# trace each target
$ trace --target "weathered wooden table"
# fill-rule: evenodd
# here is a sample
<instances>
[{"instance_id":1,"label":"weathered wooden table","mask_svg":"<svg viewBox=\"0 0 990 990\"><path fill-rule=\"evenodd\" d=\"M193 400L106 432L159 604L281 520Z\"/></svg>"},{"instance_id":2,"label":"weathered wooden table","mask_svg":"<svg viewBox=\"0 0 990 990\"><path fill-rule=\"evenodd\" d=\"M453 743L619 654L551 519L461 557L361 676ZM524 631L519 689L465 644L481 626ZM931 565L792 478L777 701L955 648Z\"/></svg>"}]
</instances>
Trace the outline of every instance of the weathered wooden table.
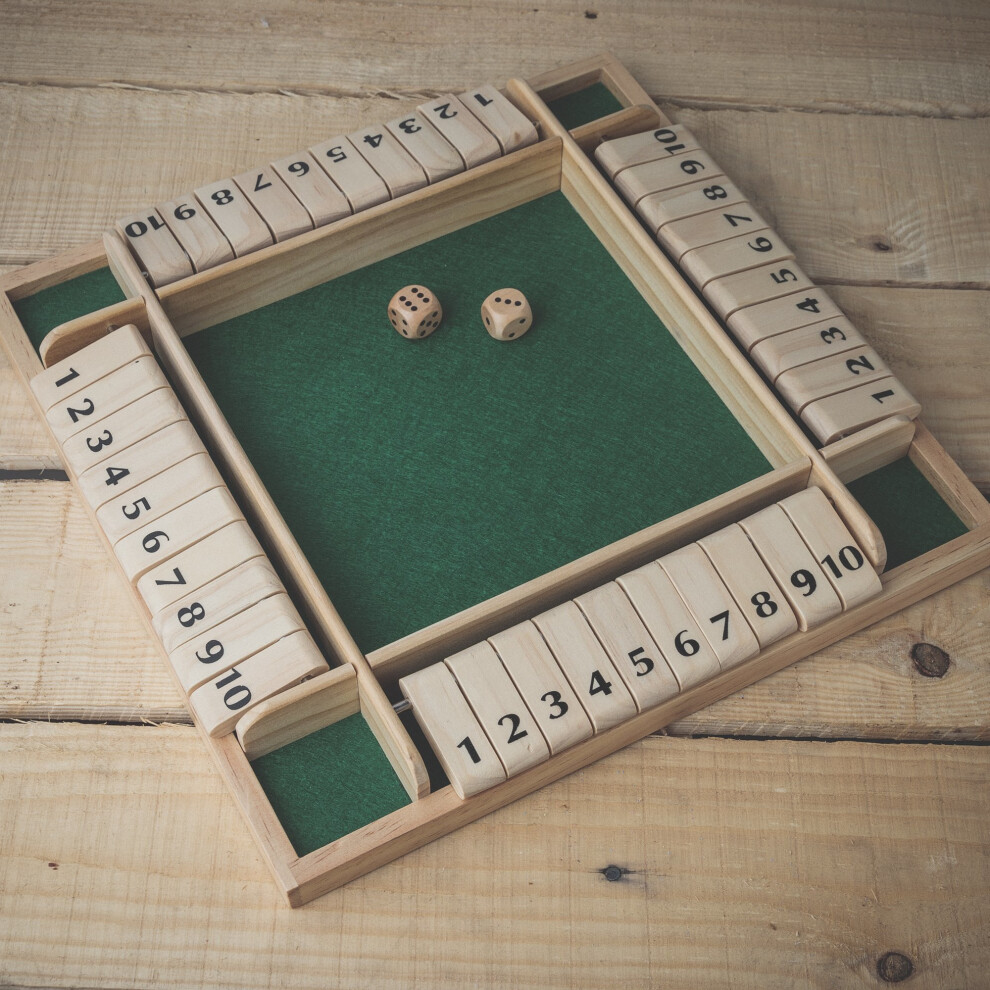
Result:
<instances>
[{"instance_id":1,"label":"weathered wooden table","mask_svg":"<svg viewBox=\"0 0 990 990\"><path fill-rule=\"evenodd\" d=\"M990 573L984 572L636 745L292 913L285 908L112 569L10 367L1 364L0 389L0 984L48 986L457 986L875 986L910 976L917 987L985 987L990 954L989 791ZM990 179L990 18L981 3L832 5L752 4L398 4L252 5L7 2L0 55L0 272L38 260L94 237L116 217L144 203L412 106L431 94L536 71L611 48L662 106L699 136L924 404L924 421L985 494L990 492Z\"/></svg>"}]
</instances>

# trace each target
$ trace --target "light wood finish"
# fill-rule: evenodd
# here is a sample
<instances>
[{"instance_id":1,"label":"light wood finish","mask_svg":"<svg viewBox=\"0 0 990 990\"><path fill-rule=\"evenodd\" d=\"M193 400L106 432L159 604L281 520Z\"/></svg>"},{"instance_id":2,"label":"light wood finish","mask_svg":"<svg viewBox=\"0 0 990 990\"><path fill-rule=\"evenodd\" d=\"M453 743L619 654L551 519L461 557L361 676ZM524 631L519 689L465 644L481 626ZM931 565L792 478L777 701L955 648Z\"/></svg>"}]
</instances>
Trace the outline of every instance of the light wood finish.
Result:
<instances>
[{"instance_id":1,"label":"light wood finish","mask_svg":"<svg viewBox=\"0 0 990 990\"><path fill-rule=\"evenodd\" d=\"M266 224L275 242L280 242L312 229L314 225L313 219L303 205L290 191L272 167L260 169L256 168L235 176L233 180Z\"/></svg>"},{"instance_id":2,"label":"light wood finish","mask_svg":"<svg viewBox=\"0 0 990 990\"><path fill-rule=\"evenodd\" d=\"M144 527L146 523L156 520L165 514L204 493L223 486L223 481L208 454L200 453L186 458L171 466L163 465L163 470L124 495L114 497L97 510L97 519L110 542L114 543Z\"/></svg>"},{"instance_id":3,"label":"light wood finish","mask_svg":"<svg viewBox=\"0 0 990 990\"><path fill-rule=\"evenodd\" d=\"M76 353L84 347L97 342L105 336L129 324L136 325L146 339L150 340L150 330L142 299L127 299L104 308L93 314L87 314L53 328L41 343L38 353L45 367L50 367Z\"/></svg>"},{"instance_id":4,"label":"light wood finish","mask_svg":"<svg viewBox=\"0 0 990 990\"><path fill-rule=\"evenodd\" d=\"M357 676L351 666L345 665L330 670L283 691L253 708L236 723L235 734L246 756L253 760L360 711Z\"/></svg>"},{"instance_id":5,"label":"light wood finish","mask_svg":"<svg viewBox=\"0 0 990 990\"><path fill-rule=\"evenodd\" d=\"M308 633L299 630L249 657L231 669L193 691L189 697L190 705L204 729L211 737L230 733L238 719L256 704L284 689L327 670L327 665Z\"/></svg>"},{"instance_id":6,"label":"light wood finish","mask_svg":"<svg viewBox=\"0 0 990 990\"><path fill-rule=\"evenodd\" d=\"M813 288L812 282L794 261L781 264L770 264L720 278L708 283L705 290L705 298L722 319L726 320L738 310L787 294L795 290L806 291Z\"/></svg>"},{"instance_id":7,"label":"light wood finish","mask_svg":"<svg viewBox=\"0 0 990 990\"><path fill-rule=\"evenodd\" d=\"M162 564L214 533L243 518L238 506L224 486L206 492L170 511L158 519L144 524L142 528L125 537L114 545L114 551L129 579L134 582L153 568L161 568Z\"/></svg>"},{"instance_id":8,"label":"light wood finish","mask_svg":"<svg viewBox=\"0 0 990 990\"><path fill-rule=\"evenodd\" d=\"M183 644L271 596L283 593L285 589L266 558L255 557L223 574L153 615L152 624L168 655ZM193 615L192 608L198 604L199 608ZM202 611L202 619L195 618Z\"/></svg>"},{"instance_id":9,"label":"light wood finish","mask_svg":"<svg viewBox=\"0 0 990 990\"><path fill-rule=\"evenodd\" d=\"M803 288L735 312L727 319L727 326L739 343L748 351L764 339L815 323L844 319L842 312L825 291L818 286Z\"/></svg>"},{"instance_id":10,"label":"light wood finish","mask_svg":"<svg viewBox=\"0 0 990 990\"><path fill-rule=\"evenodd\" d=\"M206 211L230 244L235 256L240 257L273 243L273 236L265 223L234 180L230 178L218 180L196 188L194 194L200 204Z\"/></svg>"},{"instance_id":11,"label":"light wood finish","mask_svg":"<svg viewBox=\"0 0 990 990\"><path fill-rule=\"evenodd\" d=\"M390 196L393 200L428 184L428 179L423 169L383 125L371 125L348 134L349 142L382 179L388 188Z\"/></svg>"},{"instance_id":12,"label":"light wood finish","mask_svg":"<svg viewBox=\"0 0 990 990\"><path fill-rule=\"evenodd\" d=\"M196 273L233 259L234 253L226 238L196 199L193 193L189 193L157 206L157 211L187 255Z\"/></svg>"},{"instance_id":13,"label":"light wood finish","mask_svg":"<svg viewBox=\"0 0 990 990\"><path fill-rule=\"evenodd\" d=\"M357 151L346 137L339 136L309 148L309 152L328 176L347 198L354 213L387 201L390 197L388 188L382 179Z\"/></svg>"},{"instance_id":14,"label":"light wood finish","mask_svg":"<svg viewBox=\"0 0 990 990\"><path fill-rule=\"evenodd\" d=\"M146 574L138 581L137 589L152 615L160 612L168 606L249 560L264 556L263 550L245 522L237 521L212 534Z\"/></svg>"},{"instance_id":15,"label":"light wood finish","mask_svg":"<svg viewBox=\"0 0 990 990\"><path fill-rule=\"evenodd\" d=\"M777 378L775 386L794 410L799 411L813 401L842 392L850 388L864 386L890 376L890 370L872 348L866 345L845 353L832 355L787 371Z\"/></svg>"},{"instance_id":16,"label":"light wood finish","mask_svg":"<svg viewBox=\"0 0 990 990\"><path fill-rule=\"evenodd\" d=\"M74 357L67 358L49 367L31 380L31 388L41 407L47 411L68 397L94 384L97 380L142 357L152 355L146 341L134 325L128 325L103 338Z\"/></svg>"},{"instance_id":17,"label":"light wood finish","mask_svg":"<svg viewBox=\"0 0 990 990\"><path fill-rule=\"evenodd\" d=\"M822 453L826 461L839 478L846 484L906 456L914 438L916 423L906 417L893 416L857 432L854 436L837 441L823 448Z\"/></svg>"},{"instance_id":18,"label":"light wood finish","mask_svg":"<svg viewBox=\"0 0 990 990\"><path fill-rule=\"evenodd\" d=\"M617 582L628 597L675 676L682 691L710 680L720 672L720 666L717 657L667 575L657 563L653 562L619 577Z\"/></svg>"},{"instance_id":19,"label":"light wood finish","mask_svg":"<svg viewBox=\"0 0 990 990\"><path fill-rule=\"evenodd\" d=\"M62 446L62 457L78 476L96 465L107 467L128 447L169 425L184 420L184 412L171 389L163 387L147 394L65 441ZM115 478L122 478L116 465L112 465L115 469L113 478L104 470L104 488L114 487ZM103 491L94 484L87 488L91 502L98 497L92 488Z\"/></svg>"},{"instance_id":20,"label":"light wood finish","mask_svg":"<svg viewBox=\"0 0 990 990\"><path fill-rule=\"evenodd\" d=\"M801 411L802 419L822 443L830 443L864 426L868 426L890 416L900 416L912 419L918 416L921 410L920 405L897 379L891 377L877 380L810 403Z\"/></svg>"},{"instance_id":21,"label":"light wood finish","mask_svg":"<svg viewBox=\"0 0 990 990\"><path fill-rule=\"evenodd\" d=\"M741 527L736 523L699 540L698 545L707 556L755 634L761 650L798 630L798 623L794 613L773 577Z\"/></svg>"},{"instance_id":22,"label":"light wood finish","mask_svg":"<svg viewBox=\"0 0 990 990\"><path fill-rule=\"evenodd\" d=\"M681 153L664 159L633 166L619 172L615 179L615 186L630 205L635 206L646 196L692 183L702 178L711 179L713 183L724 174L716 162L705 152L700 149Z\"/></svg>"},{"instance_id":23,"label":"light wood finish","mask_svg":"<svg viewBox=\"0 0 990 990\"><path fill-rule=\"evenodd\" d=\"M922 473L958 517L966 526L975 529L990 521L990 504L969 480L941 446L923 423L916 421L914 438L908 453L910 460Z\"/></svg>"},{"instance_id":24,"label":"light wood finish","mask_svg":"<svg viewBox=\"0 0 990 990\"><path fill-rule=\"evenodd\" d=\"M495 650L527 706L536 719L553 755L558 754L593 734L592 723L543 637L532 621L526 621L490 637L489 642Z\"/></svg>"},{"instance_id":25,"label":"light wood finish","mask_svg":"<svg viewBox=\"0 0 990 990\"><path fill-rule=\"evenodd\" d=\"M496 752L449 669L439 662L400 680L400 689L413 706L414 714L459 798L463 799L506 780L506 772Z\"/></svg>"},{"instance_id":26,"label":"light wood finish","mask_svg":"<svg viewBox=\"0 0 990 990\"><path fill-rule=\"evenodd\" d=\"M779 505L774 505L741 521L741 525L780 587L795 613L801 630L805 631L828 620L842 611L841 601L794 526Z\"/></svg>"},{"instance_id":27,"label":"light wood finish","mask_svg":"<svg viewBox=\"0 0 990 990\"><path fill-rule=\"evenodd\" d=\"M99 467L90 468L79 476L78 483L81 492L95 511L110 501L119 501L135 488L146 483L163 471L197 454L206 452L194 428L182 415L182 411L167 390L158 390L164 394L153 393L155 402L162 401L161 407L177 418L171 423L151 432L142 439L117 452L114 466L127 471L125 475L118 475L114 484L109 484L106 469Z\"/></svg>"},{"instance_id":28,"label":"light wood finish","mask_svg":"<svg viewBox=\"0 0 990 990\"><path fill-rule=\"evenodd\" d=\"M649 228L656 234L665 226L709 211L716 207L726 208L747 203L745 195L726 175L713 180L704 179L681 186L648 195L642 198L636 206L636 211Z\"/></svg>"},{"instance_id":29,"label":"light wood finish","mask_svg":"<svg viewBox=\"0 0 990 990\"><path fill-rule=\"evenodd\" d=\"M319 227L343 218L353 212L346 196L327 175L309 152L302 151L272 162L271 167L307 211L314 227Z\"/></svg>"},{"instance_id":30,"label":"light wood finish","mask_svg":"<svg viewBox=\"0 0 990 990\"><path fill-rule=\"evenodd\" d=\"M680 266L697 287L702 288L714 279L759 266L781 262L794 257L792 252L770 228L764 228L732 237L725 240L689 251L680 260Z\"/></svg>"},{"instance_id":31,"label":"light wood finish","mask_svg":"<svg viewBox=\"0 0 990 990\"><path fill-rule=\"evenodd\" d=\"M773 383L785 371L834 355L868 347L868 343L848 319L842 316L779 334L760 341L750 350L750 356Z\"/></svg>"},{"instance_id":32,"label":"light wood finish","mask_svg":"<svg viewBox=\"0 0 990 990\"><path fill-rule=\"evenodd\" d=\"M386 122L385 126L398 142L415 160L423 170L429 182L434 183L464 170L465 166L464 160L453 145L433 126L431 121L421 113L417 112Z\"/></svg>"},{"instance_id":33,"label":"light wood finish","mask_svg":"<svg viewBox=\"0 0 990 990\"><path fill-rule=\"evenodd\" d=\"M662 558L658 562L697 622L716 656L722 669L726 669L754 656L759 652L760 644L752 629L750 619L743 614L711 562L698 544L693 544Z\"/></svg>"},{"instance_id":34,"label":"light wood finish","mask_svg":"<svg viewBox=\"0 0 990 990\"><path fill-rule=\"evenodd\" d=\"M632 696L578 606L573 602L567 602L534 617L533 621L549 647L590 719L596 732L603 731L635 715L637 708Z\"/></svg>"},{"instance_id":35,"label":"light wood finish","mask_svg":"<svg viewBox=\"0 0 990 990\"><path fill-rule=\"evenodd\" d=\"M575 601L606 651L630 692L640 712L678 694L679 686L669 666L627 597L617 583L609 582L579 597Z\"/></svg>"},{"instance_id":36,"label":"light wood finish","mask_svg":"<svg viewBox=\"0 0 990 990\"><path fill-rule=\"evenodd\" d=\"M483 85L462 93L459 98L466 107L488 131L492 133L501 147L503 154L526 147L536 142L538 137L535 127L518 109L515 105L493 86Z\"/></svg>"},{"instance_id":37,"label":"light wood finish","mask_svg":"<svg viewBox=\"0 0 990 990\"><path fill-rule=\"evenodd\" d=\"M47 420L57 440L62 443L75 434L93 430L96 425L113 413L159 388L167 387L167 383L154 357L149 354L138 358L90 383L83 389L62 399L47 411Z\"/></svg>"},{"instance_id":38,"label":"light wood finish","mask_svg":"<svg viewBox=\"0 0 990 990\"><path fill-rule=\"evenodd\" d=\"M748 233L757 236L755 232L770 227L750 204L743 203L734 208L725 207L670 223L660 228L657 234L660 243L675 261L679 261L685 254L693 249L713 244Z\"/></svg>"},{"instance_id":39,"label":"light wood finish","mask_svg":"<svg viewBox=\"0 0 990 990\"><path fill-rule=\"evenodd\" d=\"M852 536L820 489L813 487L781 501L780 505L816 559L841 600L844 609L848 609L878 594L882 588L879 577L860 552Z\"/></svg>"},{"instance_id":40,"label":"light wood finish","mask_svg":"<svg viewBox=\"0 0 990 990\"><path fill-rule=\"evenodd\" d=\"M286 594L282 593L265 598L224 621L206 630L200 627L198 635L169 653L169 659L182 687L189 692L272 644L304 628L301 618Z\"/></svg>"},{"instance_id":41,"label":"light wood finish","mask_svg":"<svg viewBox=\"0 0 990 990\"><path fill-rule=\"evenodd\" d=\"M550 751L536 720L527 707L492 646L485 641L444 660L496 752L507 776L512 776L549 759Z\"/></svg>"},{"instance_id":42,"label":"light wood finish","mask_svg":"<svg viewBox=\"0 0 990 990\"><path fill-rule=\"evenodd\" d=\"M447 93L417 107L417 111L428 119L433 125L456 150L468 169L499 157L503 151L497 139L464 105L455 95Z\"/></svg>"},{"instance_id":43,"label":"light wood finish","mask_svg":"<svg viewBox=\"0 0 990 990\"><path fill-rule=\"evenodd\" d=\"M601 142L640 133L646 129L653 129L669 123L653 104L640 106L628 106L605 117L590 121L575 128L571 129L570 133L576 144L587 154L592 155Z\"/></svg>"},{"instance_id":44,"label":"light wood finish","mask_svg":"<svg viewBox=\"0 0 990 990\"><path fill-rule=\"evenodd\" d=\"M130 214L116 221L115 229L127 242L154 287L160 287L192 274L193 268L188 256L159 213L154 208L141 213Z\"/></svg>"},{"instance_id":45,"label":"light wood finish","mask_svg":"<svg viewBox=\"0 0 990 990\"><path fill-rule=\"evenodd\" d=\"M594 148L594 158L613 182L617 174L625 168L661 159L687 151L693 151L699 147L695 138L682 125L671 125L605 141Z\"/></svg>"}]
</instances>

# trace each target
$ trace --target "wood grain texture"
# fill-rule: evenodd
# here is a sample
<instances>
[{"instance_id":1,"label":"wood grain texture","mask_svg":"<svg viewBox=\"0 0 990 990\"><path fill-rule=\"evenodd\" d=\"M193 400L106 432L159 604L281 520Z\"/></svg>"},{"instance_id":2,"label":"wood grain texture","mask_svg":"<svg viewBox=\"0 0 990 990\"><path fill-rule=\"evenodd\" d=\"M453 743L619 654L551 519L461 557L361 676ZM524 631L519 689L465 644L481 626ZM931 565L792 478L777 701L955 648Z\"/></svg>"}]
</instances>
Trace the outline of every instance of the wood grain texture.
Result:
<instances>
[{"instance_id":1,"label":"wood grain texture","mask_svg":"<svg viewBox=\"0 0 990 990\"><path fill-rule=\"evenodd\" d=\"M986 821L990 810L990 751L981 747L871 746L867 744L648 739L293 913L280 905L261 861L194 732L184 727L56 726L0 725L4 858L0 863L0 981L19 985L167 987L482 987L721 986L773 988L875 985L877 959L892 949L908 955L915 969L912 987L978 986L990 960ZM601 871L618 866L620 879L610 884ZM101 950L111 928L115 951ZM472 907L483 888L485 911Z\"/></svg>"},{"instance_id":2,"label":"wood grain texture","mask_svg":"<svg viewBox=\"0 0 990 990\"><path fill-rule=\"evenodd\" d=\"M970 1L934 8L920 0L875 2L866 7L852 0L836 0L826 10L804 13L786 0L763 0L758 5L722 0L701 10L687 0L656 5L646 0L607 0L593 5L557 0L535 5L514 0L487 0L479 5L340 0L314 8L303 0L283 0L241 8L233 18L221 8L185 0L164 9L132 0L114 6L113 57L108 59L103 4L58 0L39 9L28 0L5 3L5 80L77 86L131 85L159 89L302 90L363 96L383 92L418 92L421 99L474 84L504 81L509 74L527 77L604 50L614 50L645 90L694 102L837 108L847 111L973 116L988 111L988 70L985 58L990 36L985 7ZM414 41L443 31L443 57Z\"/></svg>"},{"instance_id":3,"label":"wood grain texture","mask_svg":"<svg viewBox=\"0 0 990 990\"><path fill-rule=\"evenodd\" d=\"M93 721L190 721L184 707L72 488L63 482L0 482L0 557L11 566L0 569L0 686L0 718L60 718ZM673 724L667 731L679 735L730 735L841 738L982 740L990 738L990 718L984 700L990 692L990 673L985 662L990 643L984 612L990 591L990 572L985 571L717 704ZM922 677L911 658L912 647L922 642L935 645L952 660L943 678Z\"/></svg>"}]
</instances>

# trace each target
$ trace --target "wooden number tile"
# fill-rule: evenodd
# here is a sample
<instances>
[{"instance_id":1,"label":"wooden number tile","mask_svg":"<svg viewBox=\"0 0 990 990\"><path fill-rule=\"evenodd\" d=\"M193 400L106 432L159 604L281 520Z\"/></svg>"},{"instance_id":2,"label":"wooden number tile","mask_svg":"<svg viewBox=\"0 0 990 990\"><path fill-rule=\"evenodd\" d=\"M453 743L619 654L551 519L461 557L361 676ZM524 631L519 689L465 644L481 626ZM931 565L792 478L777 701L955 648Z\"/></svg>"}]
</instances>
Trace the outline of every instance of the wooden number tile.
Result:
<instances>
[{"instance_id":1,"label":"wooden number tile","mask_svg":"<svg viewBox=\"0 0 990 990\"><path fill-rule=\"evenodd\" d=\"M33 377L30 383L33 392L43 410L47 411L65 399L88 387L100 379L137 359L152 353L136 326L130 324L115 330Z\"/></svg>"},{"instance_id":2,"label":"wooden number tile","mask_svg":"<svg viewBox=\"0 0 990 990\"><path fill-rule=\"evenodd\" d=\"M271 231L233 179L223 179L196 189L194 194L199 203L206 211L227 240L236 256L241 257L274 243Z\"/></svg>"},{"instance_id":3,"label":"wooden number tile","mask_svg":"<svg viewBox=\"0 0 990 990\"><path fill-rule=\"evenodd\" d=\"M152 521L201 494L224 485L223 480L208 454L202 453L185 459L161 472L125 494L118 495L97 510L97 520L112 545Z\"/></svg>"},{"instance_id":4,"label":"wooden number tile","mask_svg":"<svg viewBox=\"0 0 990 990\"><path fill-rule=\"evenodd\" d=\"M226 238L191 192L179 198L157 206L158 211L187 254L196 272L201 272L233 259L235 254Z\"/></svg>"},{"instance_id":5,"label":"wooden number tile","mask_svg":"<svg viewBox=\"0 0 990 990\"><path fill-rule=\"evenodd\" d=\"M457 97L451 94L445 94L418 107L418 112L427 118L457 151L468 169L495 159L502 155L502 149L494 135L489 131L471 114Z\"/></svg>"},{"instance_id":6,"label":"wooden number tile","mask_svg":"<svg viewBox=\"0 0 990 990\"><path fill-rule=\"evenodd\" d=\"M350 142L384 181L393 199L427 185L428 181L425 171L385 127L378 125L365 128L348 135Z\"/></svg>"},{"instance_id":7,"label":"wooden number tile","mask_svg":"<svg viewBox=\"0 0 990 990\"><path fill-rule=\"evenodd\" d=\"M144 573L233 522L243 518L227 488L216 488L196 497L125 537L114 545L114 551L126 575L132 582L136 582Z\"/></svg>"},{"instance_id":8,"label":"wooden number tile","mask_svg":"<svg viewBox=\"0 0 990 990\"><path fill-rule=\"evenodd\" d=\"M117 452L112 462L114 469L110 475L106 467L98 466L85 471L78 476L79 489L94 511L109 502L114 501L170 467L198 453L205 453L205 449L194 428L185 418L174 395L167 395L159 406L170 406L173 415L182 417ZM152 393L155 403L159 398L158 393Z\"/></svg>"},{"instance_id":9,"label":"wooden number tile","mask_svg":"<svg viewBox=\"0 0 990 990\"><path fill-rule=\"evenodd\" d=\"M697 622L716 655L722 669L726 669L756 655L760 649L759 641L716 570L700 546L693 544L660 558L658 562L668 576Z\"/></svg>"},{"instance_id":10,"label":"wooden number tile","mask_svg":"<svg viewBox=\"0 0 990 990\"><path fill-rule=\"evenodd\" d=\"M636 206L636 211L655 235L665 226L718 208L726 210L738 204L746 204L746 197L727 177L723 176L713 179L709 176L682 186L650 194L642 198Z\"/></svg>"},{"instance_id":11,"label":"wooden number tile","mask_svg":"<svg viewBox=\"0 0 990 990\"><path fill-rule=\"evenodd\" d=\"M459 99L476 118L496 139L501 147L503 154L531 145L538 140L537 131L533 124L513 103L493 86L487 85L460 94Z\"/></svg>"},{"instance_id":12,"label":"wooden number tile","mask_svg":"<svg viewBox=\"0 0 990 990\"><path fill-rule=\"evenodd\" d=\"M388 201L390 197L388 188L383 180L357 151L346 137L339 136L309 149L310 153L322 169L347 198L354 213Z\"/></svg>"},{"instance_id":13,"label":"wooden number tile","mask_svg":"<svg viewBox=\"0 0 990 990\"><path fill-rule=\"evenodd\" d=\"M242 715L263 700L308 678L329 670L328 666L309 634L303 630L278 641L193 691L189 698L190 707L209 736L219 736L229 733Z\"/></svg>"},{"instance_id":14,"label":"wooden number tile","mask_svg":"<svg viewBox=\"0 0 990 990\"><path fill-rule=\"evenodd\" d=\"M785 372L820 359L868 346L867 342L847 318L841 316L833 319L792 330L762 340L750 350L750 357L772 382Z\"/></svg>"},{"instance_id":15,"label":"wooden number tile","mask_svg":"<svg viewBox=\"0 0 990 990\"><path fill-rule=\"evenodd\" d=\"M841 602L801 537L779 505L772 505L743 520L740 524L779 585L796 615L800 629L804 631L842 612Z\"/></svg>"},{"instance_id":16,"label":"wooden number tile","mask_svg":"<svg viewBox=\"0 0 990 990\"><path fill-rule=\"evenodd\" d=\"M594 151L595 159L611 180L615 175L625 168L661 159L687 151L699 149L697 141L684 126L675 124L653 130L604 141Z\"/></svg>"},{"instance_id":17,"label":"wooden number tile","mask_svg":"<svg viewBox=\"0 0 990 990\"><path fill-rule=\"evenodd\" d=\"M486 641L448 658L445 661L498 755L509 777L547 760L551 753L540 729L491 645Z\"/></svg>"},{"instance_id":18,"label":"wooden number tile","mask_svg":"<svg viewBox=\"0 0 990 990\"><path fill-rule=\"evenodd\" d=\"M687 252L746 234L756 237L754 232L762 230L768 226L759 214L748 203L740 203L733 207L713 210L667 224L657 232L657 239L675 261L679 261Z\"/></svg>"},{"instance_id":19,"label":"wooden number tile","mask_svg":"<svg viewBox=\"0 0 990 990\"><path fill-rule=\"evenodd\" d=\"M866 345L847 352L828 356L786 371L776 379L775 388L797 412L811 402L862 385L890 376L891 371L873 349Z\"/></svg>"},{"instance_id":20,"label":"wooden number tile","mask_svg":"<svg viewBox=\"0 0 990 990\"><path fill-rule=\"evenodd\" d=\"M588 714L596 732L601 732L634 716L638 709L628 689L579 608L573 601L569 601L537 616L533 620Z\"/></svg>"},{"instance_id":21,"label":"wooden number tile","mask_svg":"<svg viewBox=\"0 0 990 990\"><path fill-rule=\"evenodd\" d=\"M824 573L835 589L845 610L880 593L882 586L879 576L864 555L832 504L820 489L812 487L787 498L779 503L821 566Z\"/></svg>"},{"instance_id":22,"label":"wooden number tile","mask_svg":"<svg viewBox=\"0 0 990 990\"><path fill-rule=\"evenodd\" d=\"M676 695L679 691L678 683L664 657L629 600L617 583L610 582L579 597L575 600L631 693L640 712Z\"/></svg>"},{"instance_id":23,"label":"wooden number tile","mask_svg":"<svg viewBox=\"0 0 990 990\"><path fill-rule=\"evenodd\" d=\"M52 406L46 413L48 422L57 440L62 444L70 437L88 429L116 411L157 389L167 387L168 383L154 357L146 354L96 380L85 388Z\"/></svg>"},{"instance_id":24,"label":"wooden number tile","mask_svg":"<svg viewBox=\"0 0 990 990\"><path fill-rule=\"evenodd\" d=\"M843 314L827 294L819 288L812 286L810 291L806 288L739 310L729 317L727 326L737 341L748 351L763 339L815 323L842 318Z\"/></svg>"},{"instance_id":25,"label":"wooden number tile","mask_svg":"<svg viewBox=\"0 0 990 990\"><path fill-rule=\"evenodd\" d=\"M756 635L761 649L798 630L798 623L794 613L774 578L740 526L734 524L699 540L698 544L708 557Z\"/></svg>"},{"instance_id":26,"label":"wooden number tile","mask_svg":"<svg viewBox=\"0 0 990 990\"><path fill-rule=\"evenodd\" d=\"M465 167L464 161L454 147L432 124L422 113L415 112L386 123L385 127L422 168L431 184L463 171Z\"/></svg>"},{"instance_id":27,"label":"wooden number tile","mask_svg":"<svg viewBox=\"0 0 990 990\"><path fill-rule=\"evenodd\" d=\"M497 754L449 669L442 663L437 663L399 679L400 690L412 704L416 719L441 763L454 790L462 800L506 780L506 772Z\"/></svg>"},{"instance_id":28,"label":"wooden number tile","mask_svg":"<svg viewBox=\"0 0 990 990\"><path fill-rule=\"evenodd\" d=\"M719 673L720 667L717 657L667 575L655 561L618 578L618 583L629 599L666 659L682 690L710 679Z\"/></svg>"},{"instance_id":29,"label":"wooden number tile","mask_svg":"<svg viewBox=\"0 0 990 990\"><path fill-rule=\"evenodd\" d=\"M184 690L188 693L219 674L276 642L304 628L301 618L287 595L283 593L266 598L207 630L201 628L198 634L169 654L169 660Z\"/></svg>"},{"instance_id":30,"label":"wooden number tile","mask_svg":"<svg viewBox=\"0 0 990 990\"><path fill-rule=\"evenodd\" d=\"M681 268L699 289L715 279L760 266L785 261L794 257L790 250L770 228L762 228L688 251L679 261Z\"/></svg>"},{"instance_id":31,"label":"wooden number tile","mask_svg":"<svg viewBox=\"0 0 990 990\"><path fill-rule=\"evenodd\" d=\"M551 754L555 754L594 734L592 723L539 631L531 621L527 621L491 637L489 641L496 651L530 711L534 716L549 746Z\"/></svg>"},{"instance_id":32,"label":"wooden number tile","mask_svg":"<svg viewBox=\"0 0 990 990\"><path fill-rule=\"evenodd\" d=\"M158 288L193 274L192 263L158 211L152 210L126 216L116 221L115 229L129 246L153 287Z\"/></svg>"},{"instance_id":33,"label":"wooden number tile","mask_svg":"<svg viewBox=\"0 0 990 990\"><path fill-rule=\"evenodd\" d=\"M704 152L697 150L682 153L671 157L630 167L618 173L614 184L627 202L634 206L646 196L688 184L702 177L715 179L722 176L721 168Z\"/></svg>"},{"instance_id":34,"label":"wooden number tile","mask_svg":"<svg viewBox=\"0 0 990 990\"><path fill-rule=\"evenodd\" d=\"M914 419L920 414L921 406L917 401L896 378L890 377L818 400L807 405L801 413L801 419L812 431L821 443L826 444L886 418L897 415Z\"/></svg>"},{"instance_id":35,"label":"wooden number tile","mask_svg":"<svg viewBox=\"0 0 990 990\"><path fill-rule=\"evenodd\" d=\"M232 178L264 221L277 243L314 228L313 221L309 213L271 167L248 171Z\"/></svg>"},{"instance_id":36,"label":"wooden number tile","mask_svg":"<svg viewBox=\"0 0 990 990\"><path fill-rule=\"evenodd\" d=\"M705 298L723 320L740 309L766 301L797 290L805 291L815 288L810 280L794 261L782 263L773 263L722 277L709 282L704 289Z\"/></svg>"},{"instance_id":37,"label":"wooden number tile","mask_svg":"<svg viewBox=\"0 0 990 990\"><path fill-rule=\"evenodd\" d=\"M171 424L186 419L184 412L171 388L159 388L95 424L89 429L70 438L62 446L62 456L77 476L100 464L105 487L113 493L117 483L127 478L122 467L115 462L126 448Z\"/></svg>"},{"instance_id":38,"label":"wooden number tile","mask_svg":"<svg viewBox=\"0 0 990 990\"><path fill-rule=\"evenodd\" d=\"M167 653L171 653L185 643L271 596L284 593L285 589L268 560L263 557L257 557L243 563L162 609L152 616L152 624Z\"/></svg>"},{"instance_id":39,"label":"wooden number tile","mask_svg":"<svg viewBox=\"0 0 990 990\"><path fill-rule=\"evenodd\" d=\"M221 529L163 563L158 564L138 581L137 590L153 616L170 605L194 592L240 565L255 558L264 558L264 551L246 522L238 521Z\"/></svg>"},{"instance_id":40,"label":"wooden number tile","mask_svg":"<svg viewBox=\"0 0 990 990\"><path fill-rule=\"evenodd\" d=\"M314 227L319 227L351 215L352 211L348 199L308 152L303 151L271 163L272 168L307 211Z\"/></svg>"}]
</instances>

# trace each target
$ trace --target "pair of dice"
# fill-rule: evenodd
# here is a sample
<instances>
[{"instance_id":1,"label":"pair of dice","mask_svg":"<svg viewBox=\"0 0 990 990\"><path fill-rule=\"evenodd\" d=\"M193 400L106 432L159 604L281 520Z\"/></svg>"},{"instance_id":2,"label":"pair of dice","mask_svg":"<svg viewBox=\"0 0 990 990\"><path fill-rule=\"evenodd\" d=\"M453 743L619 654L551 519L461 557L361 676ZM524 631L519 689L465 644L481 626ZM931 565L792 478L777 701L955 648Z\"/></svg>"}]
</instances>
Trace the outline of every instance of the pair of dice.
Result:
<instances>
[{"instance_id":1,"label":"pair of dice","mask_svg":"<svg viewBox=\"0 0 990 990\"><path fill-rule=\"evenodd\" d=\"M394 295L389 304L388 313L390 324L404 337L416 339L428 336L438 327L443 315L442 307L434 292L422 285L410 285L402 288ZM517 289L505 288L491 293L484 301L481 307L481 315L487 331L494 339L501 340L515 339L528 331L532 323L532 310L525 296Z\"/></svg>"}]
</instances>

